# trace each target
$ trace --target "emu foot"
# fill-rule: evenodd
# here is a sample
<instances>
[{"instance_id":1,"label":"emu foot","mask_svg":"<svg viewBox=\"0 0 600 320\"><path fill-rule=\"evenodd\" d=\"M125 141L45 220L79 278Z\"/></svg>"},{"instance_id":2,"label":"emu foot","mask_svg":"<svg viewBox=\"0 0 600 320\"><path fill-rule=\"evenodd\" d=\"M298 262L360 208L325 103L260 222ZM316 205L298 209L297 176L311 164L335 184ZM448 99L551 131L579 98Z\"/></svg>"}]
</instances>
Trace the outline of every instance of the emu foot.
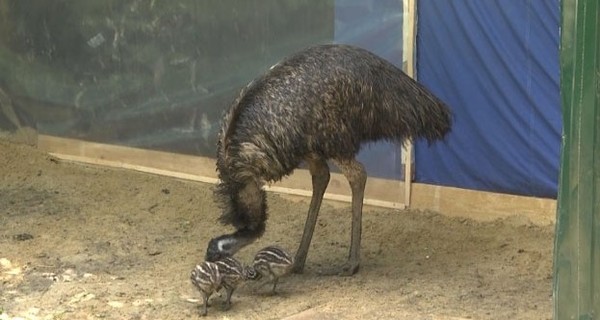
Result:
<instances>
[{"instance_id":1,"label":"emu foot","mask_svg":"<svg viewBox=\"0 0 600 320\"><path fill-rule=\"evenodd\" d=\"M358 272L359 268L359 263L356 263L348 262L343 265L339 267L330 269L323 270L319 270L318 273L319 275L328 276L351 276Z\"/></svg>"},{"instance_id":2,"label":"emu foot","mask_svg":"<svg viewBox=\"0 0 600 320\"><path fill-rule=\"evenodd\" d=\"M291 272L297 274L302 274L303 272L304 267L304 263L299 263L297 259L296 261L292 267Z\"/></svg>"}]
</instances>

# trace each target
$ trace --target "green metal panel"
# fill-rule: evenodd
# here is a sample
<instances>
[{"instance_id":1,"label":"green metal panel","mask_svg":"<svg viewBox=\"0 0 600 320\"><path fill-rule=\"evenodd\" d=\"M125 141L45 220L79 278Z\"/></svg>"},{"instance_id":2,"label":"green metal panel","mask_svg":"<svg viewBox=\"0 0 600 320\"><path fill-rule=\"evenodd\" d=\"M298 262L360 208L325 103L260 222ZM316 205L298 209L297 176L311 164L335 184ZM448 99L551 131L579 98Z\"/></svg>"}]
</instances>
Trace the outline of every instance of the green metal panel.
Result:
<instances>
[{"instance_id":1,"label":"green metal panel","mask_svg":"<svg viewBox=\"0 0 600 320\"><path fill-rule=\"evenodd\" d=\"M600 71L600 2L596 0L562 0L561 58L561 89L563 108L564 130L555 245L554 272L554 319L600 319Z\"/></svg>"}]
</instances>

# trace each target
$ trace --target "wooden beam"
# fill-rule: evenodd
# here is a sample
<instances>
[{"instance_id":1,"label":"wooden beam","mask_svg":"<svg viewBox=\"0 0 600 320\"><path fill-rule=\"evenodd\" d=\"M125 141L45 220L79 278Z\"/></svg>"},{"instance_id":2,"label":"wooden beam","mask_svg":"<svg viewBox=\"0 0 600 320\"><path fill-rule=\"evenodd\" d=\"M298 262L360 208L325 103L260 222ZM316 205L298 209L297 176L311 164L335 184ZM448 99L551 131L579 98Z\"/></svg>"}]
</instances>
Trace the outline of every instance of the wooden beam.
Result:
<instances>
[{"instance_id":1,"label":"wooden beam","mask_svg":"<svg viewBox=\"0 0 600 320\"><path fill-rule=\"evenodd\" d=\"M206 183L214 183L218 181L215 169L215 159L194 156L75 140L44 135L39 135L38 147L61 159L98 165L122 168ZM490 220L509 217L516 217L523 222L547 225L555 222L556 201L552 199L545 199L486 192L423 184L413 182L412 207L417 209L434 210L450 216L470 218L477 220ZM403 182L370 177L367 182L365 205L398 209L404 209L404 203L397 201L399 195L403 193ZM265 190L285 194L309 197L312 191L310 174L307 170L299 169L279 183L266 186ZM333 172L326 195L326 199L350 203L351 193L346 179L340 174Z\"/></svg>"}]
</instances>

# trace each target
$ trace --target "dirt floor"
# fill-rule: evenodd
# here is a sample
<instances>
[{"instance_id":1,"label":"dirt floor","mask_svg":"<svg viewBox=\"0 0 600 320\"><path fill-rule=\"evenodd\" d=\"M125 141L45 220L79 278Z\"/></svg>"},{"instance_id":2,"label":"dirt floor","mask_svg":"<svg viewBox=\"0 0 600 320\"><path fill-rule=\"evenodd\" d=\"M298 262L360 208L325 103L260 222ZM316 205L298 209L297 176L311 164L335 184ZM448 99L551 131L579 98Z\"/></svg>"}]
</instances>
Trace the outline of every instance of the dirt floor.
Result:
<instances>
[{"instance_id":1,"label":"dirt floor","mask_svg":"<svg viewBox=\"0 0 600 320\"><path fill-rule=\"evenodd\" d=\"M215 222L219 214L211 197L211 185L128 171L63 162L29 147L0 140L0 319L199 319L200 296L191 285L189 275L194 265L202 260L208 239L231 230ZM319 268L341 264L346 259L350 230L349 206L326 202L323 206L304 274L282 278L279 295L269 296L267 288L253 281L236 290L231 311L222 310L223 295L212 297L208 318L231 319L551 319L551 279L553 226L533 226L517 218L486 223L447 217L438 213L409 210L401 211L365 207L363 228L362 263L359 273L352 277L318 276ZM294 253L300 239L308 205L306 199L292 200L269 194L270 217L265 236L239 254L240 261L248 262L255 251L266 245L277 244Z\"/></svg>"}]
</instances>

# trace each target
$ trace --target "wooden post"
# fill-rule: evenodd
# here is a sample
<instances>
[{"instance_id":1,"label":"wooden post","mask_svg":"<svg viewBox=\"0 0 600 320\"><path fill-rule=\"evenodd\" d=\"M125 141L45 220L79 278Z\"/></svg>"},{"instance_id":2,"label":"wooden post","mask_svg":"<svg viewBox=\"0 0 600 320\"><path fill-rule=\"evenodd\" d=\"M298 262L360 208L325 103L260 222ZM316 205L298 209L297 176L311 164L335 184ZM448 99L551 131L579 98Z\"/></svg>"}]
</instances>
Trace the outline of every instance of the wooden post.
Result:
<instances>
[{"instance_id":1,"label":"wooden post","mask_svg":"<svg viewBox=\"0 0 600 320\"><path fill-rule=\"evenodd\" d=\"M406 61L405 72L414 79L416 79L415 66L416 22L417 18L416 9L416 0L404 0L403 35L403 61ZM402 147L402 156L404 167L404 203L406 207L410 207L412 186L413 166L413 145L411 141L405 141Z\"/></svg>"}]
</instances>

